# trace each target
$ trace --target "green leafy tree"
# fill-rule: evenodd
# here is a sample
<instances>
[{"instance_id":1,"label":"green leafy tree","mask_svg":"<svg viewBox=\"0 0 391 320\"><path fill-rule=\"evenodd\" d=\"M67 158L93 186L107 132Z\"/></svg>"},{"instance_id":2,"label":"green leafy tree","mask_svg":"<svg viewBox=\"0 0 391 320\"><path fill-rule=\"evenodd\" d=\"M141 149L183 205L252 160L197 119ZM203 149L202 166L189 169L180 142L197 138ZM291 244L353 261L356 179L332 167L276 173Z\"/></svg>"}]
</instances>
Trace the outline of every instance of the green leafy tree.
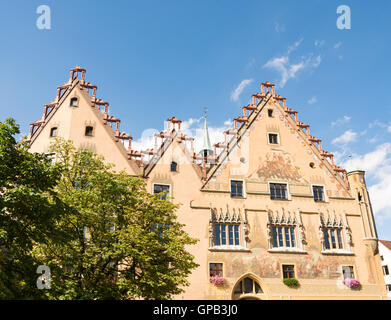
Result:
<instances>
[{"instance_id":1,"label":"green leafy tree","mask_svg":"<svg viewBox=\"0 0 391 320\"><path fill-rule=\"evenodd\" d=\"M33 253L33 248L39 243L45 243L49 241L54 244L64 236L56 222L67 210L60 200L56 196L54 189L61 176L59 167L52 165L51 160L42 154L34 154L29 152L28 142L24 141L17 143L15 137L19 133L19 127L12 118L7 118L4 122L0 122L0 299L27 299L44 297L42 291L37 289L36 281L39 276L36 272L38 266L42 263Z\"/></svg>"},{"instance_id":2,"label":"green leafy tree","mask_svg":"<svg viewBox=\"0 0 391 320\"><path fill-rule=\"evenodd\" d=\"M175 212L178 206L146 191L143 178L129 176L124 172L114 173L111 166L104 163L103 158L88 150L75 151L71 142L58 138L51 148L56 155L56 160L62 171L62 177L57 188L59 198L70 207L68 214L63 216L60 223L68 237L66 241L59 243L53 241L38 247L35 253L38 259L42 259L52 269L51 289L44 292L50 299L168 299L172 295L181 293L188 283L187 278L193 268L197 266L192 255L187 252L186 246L195 244L196 240L191 238L184 232L183 227L177 220Z\"/></svg>"}]
</instances>

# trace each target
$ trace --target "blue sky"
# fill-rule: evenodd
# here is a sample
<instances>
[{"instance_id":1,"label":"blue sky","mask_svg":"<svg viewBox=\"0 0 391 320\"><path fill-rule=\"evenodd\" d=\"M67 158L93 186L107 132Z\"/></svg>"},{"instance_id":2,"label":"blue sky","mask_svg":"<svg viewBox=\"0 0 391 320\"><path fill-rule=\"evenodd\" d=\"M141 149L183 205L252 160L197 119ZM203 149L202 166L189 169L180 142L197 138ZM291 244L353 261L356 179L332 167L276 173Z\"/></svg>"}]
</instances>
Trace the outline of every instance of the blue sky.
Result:
<instances>
[{"instance_id":1,"label":"blue sky","mask_svg":"<svg viewBox=\"0 0 391 320\"><path fill-rule=\"evenodd\" d=\"M319 0L281 1L228 1L204 0L132 1L15 0L1 2L0 37L1 41L0 60L0 93L1 99L0 120L12 115L21 126L22 132L27 133L29 123L41 117L42 106L55 98L57 86L67 81L70 68L79 65L87 69L86 80L98 85L98 97L110 102L110 112L122 120L121 129L132 135L138 145L142 145L151 131L163 129L165 119L174 115L183 120L190 132L199 137L200 120L204 108L208 108L208 121L211 132L212 143L219 139L221 130L229 126L228 121L241 113L241 106L248 103L251 94L259 91L259 83L268 80L276 84L278 93L287 98L287 106L299 111L299 120L311 124L311 134L322 139L324 148L336 155L337 164L350 168L359 168L367 171L367 179L380 237L391 239L391 154L390 61L391 51L389 31L391 27L389 16L391 2L386 0L373 2ZM51 8L51 30L40 30L36 27L37 7L44 4ZM348 5L351 10L351 30L339 30L336 25L338 5Z\"/></svg>"}]
</instances>

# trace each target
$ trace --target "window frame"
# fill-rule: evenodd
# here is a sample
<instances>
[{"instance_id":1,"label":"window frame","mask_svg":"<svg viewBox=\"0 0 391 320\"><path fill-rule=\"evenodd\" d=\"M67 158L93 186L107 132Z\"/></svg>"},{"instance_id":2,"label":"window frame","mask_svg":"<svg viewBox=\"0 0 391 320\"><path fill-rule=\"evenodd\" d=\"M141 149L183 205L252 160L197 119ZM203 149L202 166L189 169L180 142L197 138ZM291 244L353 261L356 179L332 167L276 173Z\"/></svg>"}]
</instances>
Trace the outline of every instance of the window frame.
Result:
<instances>
[{"instance_id":1,"label":"window frame","mask_svg":"<svg viewBox=\"0 0 391 320\"><path fill-rule=\"evenodd\" d=\"M281 264L281 274L282 280L287 279L297 278L296 271L296 265L294 263L290 264L286 264L288 263L284 264ZM286 278L285 275L284 267L289 267L289 266L293 267L293 270L291 271L287 271L289 272L293 272L293 277L290 277Z\"/></svg>"},{"instance_id":2,"label":"window frame","mask_svg":"<svg viewBox=\"0 0 391 320\"><path fill-rule=\"evenodd\" d=\"M168 187L168 191L166 195L165 194L165 199L160 198L162 199L160 200L168 200L170 199L166 199L170 197L171 191L171 184L163 183L153 183L152 186L152 194L157 194L162 192L155 193L155 186L166 186Z\"/></svg>"},{"instance_id":3,"label":"window frame","mask_svg":"<svg viewBox=\"0 0 391 320\"><path fill-rule=\"evenodd\" d=\"M325 190L326 192L326 189L324 185L316 184L312 184L311 187L312 191L312 195L315 202L317 203L321 203L328 202L328 200ZM315 187L322 188L323 200L316 200L315 198L315 194L314 189Z\"/></svg>"},{"instance_id":4,"label":"window frame","mask_svg":"<svg viewBox=\"0 0 391 320\"><path fill-rule=\"evenodd\" d=\"M322 229L324 240L324 250L326 253L336 251L336 252L341 251L345 251L347 250L346 245L346 240L343 232L343 228L333 227L327 227L323 226ZM326 235L325 230L326 232L327 230L327 238ZM327 249L327 242L329 247ZM334 242L336 247L334 249ZM342 244L342 247L339 245Z\"/></svg>"},{"instance_id":5,"label":"window frame","mask_svg":"<svg viewBox=\"0 0 391 320\"><path fill-rule=\"evenodd\" d=\"M230 189L230 194L231 198L246 198L245 187L245 181L242 179L229 179ZM242 184L242 195L233 195L232 192L232 182L241 182Z\"/></svg>"},{"instance_id":6,"label":"window frame","mask_svg":"<svg viewBox=\"0 0 391 320\"><path fill-rule=\"evenodd\" d=\"M50 138L54 138L58 136L58 127L56 126L54 126L50 128L50 132L49 134ZM55 135L53 135L53 130L55 133Z\"/></svg>"},{"instance_id":7,"label":"window frame","mask_svg":"<svg viewBox=\"0 0 391 320\"><path fill-rule=\"evenodd\" d=\"M267 139L268 145L274 146L276 145L280 145L281 143L280 138L280 134L277 132L267 132ZM277 143L271 143L270 140L270 135L276 135L277 141Z\"/></svg>"},{"instance_id":8,"label":"window frame","mask_svg":"<svg viewBox=\"0 0 391 320\"><path fill-rule=\"evenodd\" d=\"M382 267L384 276L389 276L390 274L389 270L388 265L383 265Z\"/></svg>"},{"instance_id":9,"label":"window frame","mask_svg":"<svg viewBox=\"0 0 391 320\"><path fill-rule=\"evenodd\" d=\"M73 97L71 97L70 100L69 106L72 107L78 107L79 105L79 98L75 96ZM71 103L74 101L76 101L76 104L74 105Z\"/></svg>"},{"instance_id":10,"label":"window frame","mask_svg":"<svg viewBox=\"0 0 391 320\"><path fill-rule=\"evenodd\" d=\"M284 183L278 182L268 181L268 187L271 201L272 200L278 200L282 201L291 200L291 196L289 190L289 183ZM271 184L286 185L286 198L272 198L271 185Z\"/></svg>"},{"instance_id":11,"label":"window frame","mask_svg":"<svg viewBox=\"0 0 391 320\"><path fill-rule=\"evenodd\" d=\"M85 129L84 136L87 137L94 137L94 132L95 132L94 128L95 130L94 126L88 125L84 127L86 128ZM87 135L87 129L90 128L91 128L91 135Z\"/></svg>"},{"instance_id":12,"label":"window frame","mask_svg":"<svg viewBox=\"0 0 391 320\"><path fill-rule=\"evenodd\" d=\"M224 277L224 263L220 262L210 262L208 263L209 267L209 271L208 269L209 275L209 277L215 276L211 274L211 265L214 264L212 265L216 265L220 264L221 266L221 275L218 276L223 277ZM219 271L218 269L217 271Z\"/></svg>"},{"instance_id":13,"label":"window frame","mask_svg":"<svg viewBox=\"0 0 391 320\"><path fill-rule=\"evenodd\" d=\"M349 278L353 279L357 279L356 276L355 267L352 265L342 265L341 268L341 272L344 280L345 278L346 280L347 276L345 276L344 272L344 268L351 268L351 270L349 270L349 274L351 271L351 277Z\"/></svg>"},{"instance_id":14,"label":"window frame","mask_svg":"<svg viewBox=\"0 0 391 320\"><path fill-rule=\"evenodd\" d=\"M225 223L219 222L217 222L213 224L213 241L212 243L214 248L222 247L233 248L241 247L242 245L242 236L241 223L233 223L229 222ZM233 243L231 245L230 242L230 226L233 226L232 231L232 239ZM238 237L236 237L236 232L236 228L238 232ZM222 227L220 226L224 226L224 232ZM236 244L236 239L238 242L238 244ZM222 240L225 240L225 244L223 243L224 241ZM237 228L234 227L236 226ZM218 229L218 234L217 232Z\"/></svg>"},{"instance_id":15,"label":"window frame","mask_svg":"<svg viewBox=\"0 0 391 320\"><path fill-rule=\"evenodd\" d=\"M170 164L170 172L178 172L178 164L177 162L172 160ZM175 164L175 170L171 170L173 169L173 164Z\"/></svg>"}]
</instances>

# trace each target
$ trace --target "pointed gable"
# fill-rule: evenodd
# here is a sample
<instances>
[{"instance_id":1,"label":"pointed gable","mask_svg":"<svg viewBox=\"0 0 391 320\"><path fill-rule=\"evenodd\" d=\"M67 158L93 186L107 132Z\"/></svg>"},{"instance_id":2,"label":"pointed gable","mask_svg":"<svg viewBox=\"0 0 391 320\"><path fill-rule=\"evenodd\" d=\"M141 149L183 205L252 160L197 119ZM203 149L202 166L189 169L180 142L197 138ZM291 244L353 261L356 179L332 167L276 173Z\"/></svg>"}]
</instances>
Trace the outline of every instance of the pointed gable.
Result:
<instances>
[{"instance_id":1,"label":"pointed gable","mask_svg":"<svg viewBox=\"0 0 391 320\"><path fill-rule=\"evenodd\" d=\"M298 121L297 112L286 106L286 99L276 94L273 85L267 82L261 85L262 92L253 95L253 104L243 107L243 116L234 119L234 128L226 133L230 138L224 143L215 145L223 147L216 161L216 165L210 169L203 185L203 190L220 190L228 192L230 188L229 180L239 179L245 181L247 192L265 194L269 193L268 183L289 183L290 194L312 196L312 185L323 186L328 197L349 197L349 187L345 170L334 165L332 155L322 149L321 140L311 136L308 125ZM331 163L327 160L331 158Z\"/></svg>"},{"instance_id":2,"label":"pointed gable","mask_svg":"<svg viewBox=\"0 0 391 320\"><path fill-rule=\"evenodd\" d=\"M131 137L126 134L119 131L120 120L108 115L108 103L96 98L96 93L97 87L85 81L85 70L78 66L71 70L69 81L58 88L56 99L50 103L44 106L44 112L41 119L31 124L29 140L30 139L31 152L40 152L44 153L48 152L51 143L56 136L62 137L67 140L72 140L76 148L86 148L90 149L104 157L107 163L111 163L115 164L114 171L124 170L130 174L135 175L139 174L139 168L135 161L130 158L131 150ZM88 93L92 90L92 96ZM78 77L81 72L81 78Z\"/></svg>"}]
</instances>

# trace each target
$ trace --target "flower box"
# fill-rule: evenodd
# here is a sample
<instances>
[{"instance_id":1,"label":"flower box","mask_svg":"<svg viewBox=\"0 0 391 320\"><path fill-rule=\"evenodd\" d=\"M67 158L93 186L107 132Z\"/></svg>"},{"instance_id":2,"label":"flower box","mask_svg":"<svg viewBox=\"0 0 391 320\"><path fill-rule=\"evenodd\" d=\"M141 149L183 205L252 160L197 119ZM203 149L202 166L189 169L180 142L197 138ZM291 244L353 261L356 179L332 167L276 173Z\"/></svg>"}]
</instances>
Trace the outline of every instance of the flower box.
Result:
<instances>
[{"instance_id":1,"label":"flower box","mask_svg":"<svg viewBox=\"0 0 391 320\"><path fill-rule=\"evenodd\" d=\"M214 284L215 285L222 285L227 281L224 278L217 275L213 276L211 276L210 279L210 283Z\"/></svg>"},{"instance_id":2,"label":"flower box","mask_svg":"<svg viewBox=\"0 0 391 320\"><path fill-rule=\"evenodd\" d=\"M345 278L343 281L343 282L348 288L352 289L359 288L361 285L359 281L355 279L351 278Z\"/></svg>"}]
</instances>

